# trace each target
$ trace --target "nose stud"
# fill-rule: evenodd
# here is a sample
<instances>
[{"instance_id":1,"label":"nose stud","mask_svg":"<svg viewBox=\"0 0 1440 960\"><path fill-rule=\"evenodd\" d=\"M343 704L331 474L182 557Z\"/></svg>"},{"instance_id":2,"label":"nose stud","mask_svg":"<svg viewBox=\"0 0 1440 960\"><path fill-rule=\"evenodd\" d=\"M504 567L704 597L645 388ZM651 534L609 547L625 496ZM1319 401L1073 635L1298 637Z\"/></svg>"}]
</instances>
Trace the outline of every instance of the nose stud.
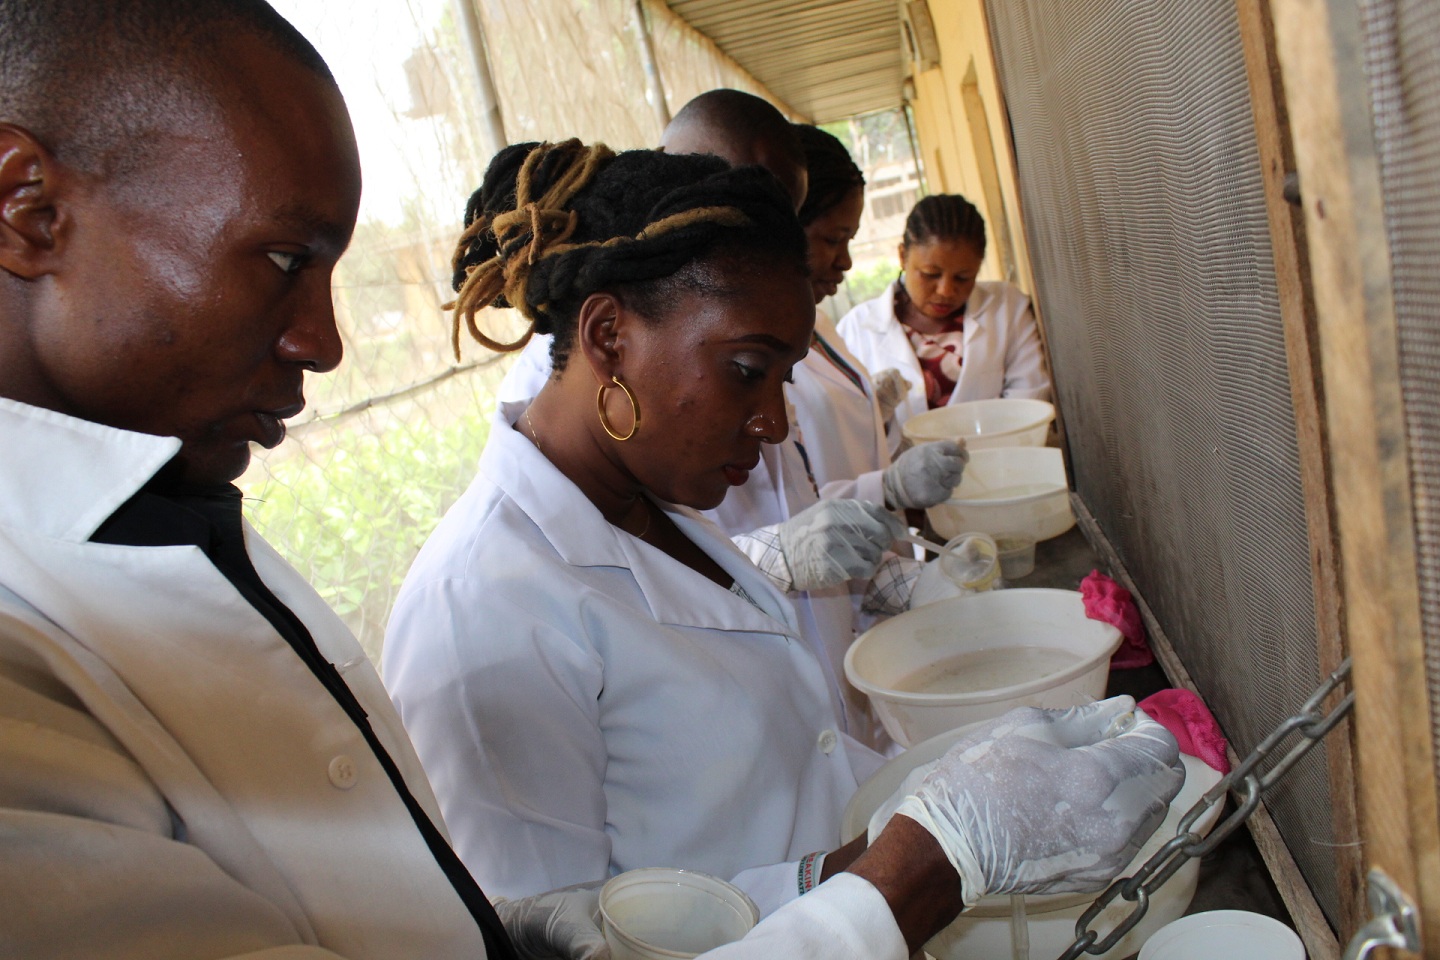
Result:
<instances>
[{"instance_id":1,"label":"nose stud","mask_svg":"<svg viewBox=\"0 0 1440 960\"><path fill-rule=\"evenodd\" d=\"M757 436L767 436L774 432L775 424L772 418L762 413L757 413L747 420L745 428L748 433Z\"/></svg>"}]
</instances>

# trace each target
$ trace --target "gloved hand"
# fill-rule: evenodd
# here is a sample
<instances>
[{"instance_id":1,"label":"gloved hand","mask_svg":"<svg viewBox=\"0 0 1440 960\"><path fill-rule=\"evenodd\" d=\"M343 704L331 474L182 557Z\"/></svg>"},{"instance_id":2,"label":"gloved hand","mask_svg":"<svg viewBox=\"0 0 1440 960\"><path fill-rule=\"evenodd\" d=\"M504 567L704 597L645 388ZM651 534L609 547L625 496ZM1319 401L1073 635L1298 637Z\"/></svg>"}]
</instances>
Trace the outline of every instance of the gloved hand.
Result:
<instances>
[{"instance_id":1,"label":"gloved hand","mask_svg":"<svg viewBox=\"0 0 1440 960\"><path fill-rule=\"evenodd\" d=\"M857 500L836 499L819 501L777 527L778 542L794 590L808 590L830 586L854 579L869 579L874 575L887 549L906 530L901 521L879 504Z\"/></svg>"},{"instance_id":2,"label":"gloved hand","mask_svg":"<svg viewBox=\"0 0 1440 960\"><path fill-rule=\"evenodd\" d=\"M892 367L878 372L871 377L873 392L879 409L881 424L889 422L895 410L908 392L911 385L898 369Z\"/></svg>"},{"instance_id":3,"label":"gloved hand","mask_svg":"<svg viewBox=\"0 0 1440 960\"><path fill-rule=\"evenodd\" d=\"M936 839L960 875L966 906L990 894L1087 892L1101 889L1124 868L1163 820L1169 804L1185 782L1175 737L1136 708L1132 697L1117 697L1065 711L1019 708L989 722L960 740L895 812L920 822Z\"/></svg>"},{"instance_id":4,"label":"gloved hand","mask_svg":"<svg viewBox=\"0 0 1440 960\"><path fill-rule=\"evenodd\" d=\"M914 446L900 454L882 474L882 486L886 505L894 509L925 509L947 500L960 481L969 458L969 454L963 440L956 441L937 441Z\"/></svg>"},{"instance_id":5,"label":"gloved hand","mask_svg":"<svg viewBox=\"0 0 1440 960\"><path fill-rule=\"evenodd\" d=\"M599 892L604 880L559 889L535 896L513 900L497 899L494 906L521 960L610 960L610 951L600 927Z\"/></svg>"}]
</instances>

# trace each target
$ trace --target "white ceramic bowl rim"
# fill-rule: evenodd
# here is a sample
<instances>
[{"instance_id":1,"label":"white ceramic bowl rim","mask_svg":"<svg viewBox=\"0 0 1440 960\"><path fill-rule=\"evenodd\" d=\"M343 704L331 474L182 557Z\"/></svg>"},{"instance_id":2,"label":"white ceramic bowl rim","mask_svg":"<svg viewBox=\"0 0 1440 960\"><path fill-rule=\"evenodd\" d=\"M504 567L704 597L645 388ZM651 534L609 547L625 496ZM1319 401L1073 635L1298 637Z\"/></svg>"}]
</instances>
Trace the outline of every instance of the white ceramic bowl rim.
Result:
<instances>
[{"instance_id":1,"label":"white ceramic bowl rim","mask_svg":"<svg viewBox=\"0 0 1440 960\"><path fill-rule=\"evenodd\" d=\"M966 499L950 498L942 503L961 507L992 506L1008 506L1026 503L1052 497L1061 492L1068 492L1068 486L1061 484L1057 484L1037 493L1027 494L1022 496L1006 498L976 498Z\"/></svg>"},{"instance_id":2,"label":"white ceramic bowl rim","mask_svg":"<svg viewBox=\"0 0 1440 960\"><path fill-rule=\"evenodd\" d=\"M1196 936L1205 929L1217 927L1243 931L1266 941L1259 946L1278 947L1277 939L1285 941L1285 946L1299 949L1299 956L1304 957L1303 943L1296 932L1283 922L1256 912L1241 910L1213 910L1188 915L1171 922L1154 933L1139 955L1147 960L1158 951L1166 948L1176 941Z\"/></svg>"},{"instance_id":3,"label":"white ceramic bowl rim","mask_svg":"<svg viewBox=\"0 0 1440 960\"><path fill-rule=\"evenodd\" d=\"M988 400L966 401L925 411L911 419L920 420L930 414L936 414L928 419L938 420L948 419L938 411L949 411L949 416L964 412L964 408L979 410L989 407L996 409L1002 406L1015 412L1029 406L1036 412L1033 418L1009 429L978 433L964 432L961 436L990 440L1033 430L1042 425L1047 425L1056 418L1055 406L1048 401L1029 398L993 398Z\"/></svg>"},{"instance_id":4,"label":"white ceramic bowl rim","mask_svg":"<svg viewBox=\"0 0 1440 960\"><path fill-rule=\"evenodd\" d=\"M1001 700L1014 699L1059 686L1094 669L1100 661L1110 659L1123 641L1123 637L1113 625L1092 618L1093 623L1111 636L1104 648L1087 657L1072 667L1011 686L996 688L981 693L943 694L918 693L879 686L848 667L845 674L855 687L867 695L882 697L889 701L908 705L938 707L989 703ZM1022 593L1051 593L1073 595L1074 591L1057 590L1046 588L1023 588L1004 591L1011 595ZM928 607L969 602L973 597L963 596L940 601ZM850 662L866 638L863 634L847 651L846 660ZM1057 644L1053 649L1066 650ZM998 647L985 649L1006 649Z\"/></svg>"}]
</instances>

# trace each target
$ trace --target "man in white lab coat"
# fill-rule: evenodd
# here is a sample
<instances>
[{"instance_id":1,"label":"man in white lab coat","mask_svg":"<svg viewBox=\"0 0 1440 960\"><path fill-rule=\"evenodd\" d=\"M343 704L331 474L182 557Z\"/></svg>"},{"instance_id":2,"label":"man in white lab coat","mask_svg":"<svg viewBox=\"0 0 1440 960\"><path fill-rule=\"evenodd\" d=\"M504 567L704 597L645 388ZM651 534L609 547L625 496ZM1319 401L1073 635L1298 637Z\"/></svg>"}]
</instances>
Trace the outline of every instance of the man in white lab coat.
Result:
<instances>
[{"instance_id":1,"label":"man in white lab coat","mask_svg":"<svg viewBox=\"0 0 1440 960\"><path fill-rule=\"evenodd\" d=\"M251 441L274 447L303 403L303 374L331 370L341 359L328 282L356 220L360 183L354 138L338 91L316 52L260 0L0 0L0 536L0 956L22 958L463 958L606 954L583 893L501 905L505 926L450 850L425 777L374 672L350 634L302 579L244 523L232 481L246 467ZM971 897L1030 880L957 840L950 787L925 793L848 873L782 911L726 955L903 957ZM1162 797L1169 788L1173 743L1142 764ZM1150 813L1138 809L1114 830L1118 852ZM1129 784L1141 770L1132 764L1112 776ZM1100 756L1055 748L1090 765Z\"/></svg>"}]
</instances>

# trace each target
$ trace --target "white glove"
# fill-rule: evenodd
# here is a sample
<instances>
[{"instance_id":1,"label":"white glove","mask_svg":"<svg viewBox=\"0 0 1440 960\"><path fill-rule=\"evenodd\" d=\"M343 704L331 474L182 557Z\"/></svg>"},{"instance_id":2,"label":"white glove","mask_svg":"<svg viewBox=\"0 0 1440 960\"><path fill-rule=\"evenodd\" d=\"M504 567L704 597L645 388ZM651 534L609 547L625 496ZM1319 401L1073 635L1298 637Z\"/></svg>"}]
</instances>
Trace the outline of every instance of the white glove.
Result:
<instances>
[{"instance_id":1,"label":"white glove","mask_svg":"<svg viewBox=\"0 0 1440 960\"><path fill-rule=\"evenodd\" d=\"M610 960L610 950L600 928L599 893L604 881L596 881L517 900L496 900L494 906L521 960Z\"/></svg>"},{"instance_id":2,"label":"white glove","mask_svg":"<svg viewBox=\"0 0 1440 960\"><path fill-rule=\"evenodd\" d=\"M879 409L881 423L888 423L895 410L908 392L912 384L894 367L877 372L871 378L873 393Z\"/></svg>"},{"instance_id":3,"label":"white glove","mask_svg":"<svg viewBox=\"0 0 1440 960\"><path fill-rule=\"evenodd\" d=\"M882 473L882 486L886 505L897 509L904 508L925 509L949 499L954 488L959 484L970 455L962 438L958 441L937 441L914 446L899 455L893 464Z\"/></svg>"},{"instance_id":4,"label":"white glove","mask_svg":"<svg viewBox=\"0 0 1440 960\"><path fill-rule=\"evenodd\" d=\"M775 528L779 547L789 574L791 589L801 591L831 586L853 579L869 580L876 572L886 550L905 530L903 524L881 505L859 500L834 499L819 501Z\"/></svg>"},{"instance_id":5,"label":"white glove","mask_svg":"<svg viewBox=\"0 0 1440 960\"><path fill-rule=\"evenodd\" d=\"M953 746L917 789L895 811L920 823L935 837L960 875L966 906L990 894L1091 892L1103 888L1127 865L1164 818L1169 804L1185 782L1175 738L1136 707L1132 697L1117 697L1065 711L1019 708L983 725Z\"/></svg>"}]
</instances>

